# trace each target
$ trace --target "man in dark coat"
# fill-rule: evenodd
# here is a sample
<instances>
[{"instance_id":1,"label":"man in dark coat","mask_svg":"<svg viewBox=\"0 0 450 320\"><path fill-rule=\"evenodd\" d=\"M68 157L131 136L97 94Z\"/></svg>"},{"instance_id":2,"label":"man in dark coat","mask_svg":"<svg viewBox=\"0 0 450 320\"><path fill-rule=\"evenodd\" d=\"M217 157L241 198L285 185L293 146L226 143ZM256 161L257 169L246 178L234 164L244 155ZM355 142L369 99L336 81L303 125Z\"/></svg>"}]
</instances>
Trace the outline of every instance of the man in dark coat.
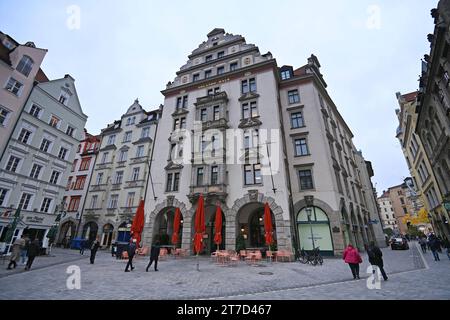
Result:
<instances>
[{"instance_id":1,"label":"man in dark coat","mask_svg":"<svg viewBox=\"0 0 450 320\"><path fill-rule=\"evenodd\" d=\"M131 271L135 270L132 264L133 259L136 252L137 247L136 243L136 239L133 239L128 248L128 262L125 269L125 272L130 272L129 267L131 267Z\"/></svg>"},{"instance_id":2,"label":"man in dark coat","mask_svg":"<svg viewBox=\"0 0 450 320\"><path fill-rule=\"evenodd\" d=\"M91 264L94 264L95 259L97 251L100 246L100 242L96 239L92 244L90 250L91 250L90 261Z\"/></svg>"},{"instance_id":3,"label":"man in dark coat","mask_svg":"<svg viewBox=\"0 0 450 320\"><path fill-rule=\"evenodd\" d=\"M152 245L151 250L150 257L150 261L146 268L146 272L148 272L148 270L152 263L155 262L154 269L156 271L158 271L157 267L158 259L160 252L160 245L159 241L157 241Z\"/></svg>"},{"instance_id":4,"label":"man in dark coat","mask_svg":"<svg viewBox=\"0 0 450 320\"><path fill-rule=\"evenodd\" d=\"M29 243L27 253L28 259L26 265L25 270L29 271L31 267L36 256L38 256L40 252L40 247L41 249L40 243L38 239L35 239Z\"/></svg>"},{"instance_id":5,"label":"man in dark coat","mask_svg":"<svg viewBox=\"0 0 450 320\"><path fill-rule=\"evenodd\" d=\"M367 251L369 259L369 263L373 266L377 266L379 268L384 280L387 281L388 279L384 269L384 265L381 250L376 246L374 242L371 242L369 247ZM375 273L375 267L372 272Z\"/></svg>"},{"instance_id":6,"label":"man in dark coat","mask_svg":"<svg viewBox=\"0 0 450 320\"><path fill-rule=\"evenodd\" d=\"M433 254L435 261L440 261L438 250L440 249L440 243L438 238L433 234L429 236L429 241L430 248Z\"/></svg>"}]
</instances>

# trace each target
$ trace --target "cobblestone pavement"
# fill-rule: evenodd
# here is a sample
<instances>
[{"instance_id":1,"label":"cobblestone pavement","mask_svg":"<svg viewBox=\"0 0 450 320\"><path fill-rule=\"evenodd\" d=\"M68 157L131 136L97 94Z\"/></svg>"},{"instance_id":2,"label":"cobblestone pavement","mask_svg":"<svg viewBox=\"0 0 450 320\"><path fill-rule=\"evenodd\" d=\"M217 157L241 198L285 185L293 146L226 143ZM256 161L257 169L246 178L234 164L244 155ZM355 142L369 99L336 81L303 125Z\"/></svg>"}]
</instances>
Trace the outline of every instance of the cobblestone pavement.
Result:
<instances>
[{"instance_id":1,"label":"cobblestone pavement","mask_svg":"<svg viewBox=\"0 0 450 320\"><path fill-rule=\"evenodd\" d=\"M149 257L138 257L135 261L135 271L127 273L123 272L127 261L115 260L108 252L99 252L94 265L89 264L88 251L85 256L79 256L77 251L54 249L53 253L54 257L38 257L31 271L11 271L1 270L0 275L0 299L163 299L336 299L394 299L399 297L416 299L427 298L450 298L448 271L450 267L450 262L444 254L440 262L431 261L431 252L424 255L429 267L424 262L415 244L411 243L411 250L393 251L387 248L383 250L386 271L390 277L388 282L381 282L381 290L367 290L365 277L370 276L366 272L368 266L367 257L363 256L364 261L361 265L361 280L354 281L348 266L339 258L325 259L323 266L313 266L296 263L280 263L262 262L254 267L243 262L235 266L222 266L212 263L209 258L199 258L200 272L195 269L197 261L194 257L178 259L169 258L158 265L159 273L152 270L144 272ZM68 289L66 283L69 276L67 269L71 265L79 266L81 273L81 289ZM425 292L413 292L409 294L407 290L416 291L422 287Z\"/></svg>"}]
</instances>

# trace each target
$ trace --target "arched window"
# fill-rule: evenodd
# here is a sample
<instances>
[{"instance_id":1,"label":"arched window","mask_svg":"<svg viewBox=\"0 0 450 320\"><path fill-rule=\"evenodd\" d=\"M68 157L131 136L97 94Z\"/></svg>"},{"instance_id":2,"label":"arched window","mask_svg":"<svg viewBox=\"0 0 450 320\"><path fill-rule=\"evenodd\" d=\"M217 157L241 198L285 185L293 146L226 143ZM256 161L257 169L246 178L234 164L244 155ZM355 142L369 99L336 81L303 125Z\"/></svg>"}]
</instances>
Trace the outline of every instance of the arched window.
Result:
<instances>
[{"instance_id":1,"label":"arched window","mask_svg":"<svg viewBox=\"0 0 450 320\"><path fill-rule=\"evenodd\" d=\"M304 208L297 214L297 226L299 234L300 245L303 249L308 251L313 249L313 242L315 248L319 247L321 252L325 254L333 254L333 245L329 220L325 212L320 207L310 207L308 208Z\"/></svg>"},{"instance_id":2,"label":"arched window","mask_svg":"<svg viewBox=\"0 0 450 320\"><path fill-rule=\"evenodd\" d=\"M28 76L30 73L32 69L34 61L28 56L24 55L20 61L16 69L21 73L26 76Z\"/></svg>"}]
</instances>

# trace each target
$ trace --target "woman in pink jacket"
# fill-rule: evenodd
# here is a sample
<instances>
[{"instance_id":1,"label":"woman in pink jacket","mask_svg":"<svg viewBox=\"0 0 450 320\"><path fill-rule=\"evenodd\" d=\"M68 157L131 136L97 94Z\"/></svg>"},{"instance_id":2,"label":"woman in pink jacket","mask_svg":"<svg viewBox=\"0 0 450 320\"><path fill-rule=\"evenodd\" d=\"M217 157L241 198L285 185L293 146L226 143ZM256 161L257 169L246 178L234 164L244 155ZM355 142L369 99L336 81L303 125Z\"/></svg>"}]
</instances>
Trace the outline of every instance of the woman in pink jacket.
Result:
<instances>
[{"instance_id":1,"label":"woman in pink jacket","mask_svg":"<svg viewBox=\"0 0 450 320\"><path fill-rule=\"evenodd\" d=\"M360 279L359 274L359 264L362 263L362 259L357 249L350 244L349 244L343 253L343 258L346 264L347 263L348 263L351 269L353 276L354 279Z\"/></svg>"}]
</instances>

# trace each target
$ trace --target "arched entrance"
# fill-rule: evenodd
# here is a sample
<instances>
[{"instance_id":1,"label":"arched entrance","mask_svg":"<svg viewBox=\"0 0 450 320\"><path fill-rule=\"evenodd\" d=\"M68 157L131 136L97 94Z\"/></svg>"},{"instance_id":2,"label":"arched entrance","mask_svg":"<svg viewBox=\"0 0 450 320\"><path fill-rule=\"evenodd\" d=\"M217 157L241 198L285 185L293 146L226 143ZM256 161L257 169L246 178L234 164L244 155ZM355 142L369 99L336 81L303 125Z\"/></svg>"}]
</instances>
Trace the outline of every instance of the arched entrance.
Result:
<instances>
[{"instance_id":1,"label":"arched entrance","mask_svg":"<svg viewBox=\"0 0 450 320\"><path fill-rule=\"evenodd\" d=\"M108 247L110 246L112 241L113 233L114 228L113 225L108 223L103 226L103 231L101 243L101 246Z\"/></svg>"},{"instance_id":2,"label":"arched entrance","mask_svg":"<svg viewBox=\"0 0 450 320\"><path fill-rule=\"evenodd\" d=\"M174 245L178 248L182 247L181 246L181 242L183 231L183 222L184 224L183 216L180 211L181 219L179 231L178 243L174 244L172 242L172 237L174 229L175 207L165 207L156 215L153 226L153 239L158 239L161 245Z\"/></svg>"},{"instance_id":3,"label":"arched entrance","mask_svg":"<svg viewBox=\"0 0 450 320\"><path fill-rule=\"evenodd\" d=\"M98 224L92 221L87 223L86 223L83 228L82 238L85 239L87 239L89 242L90 243L94 241L96 239L98 231Z\"/></svg>"},{"instance_id":4,"label":"arched entrance","mask_svg":"<svg viewBox=\"0 0 450 320\"><path fill-rule=\"evenodd\" d=\"M245 205L238 211L236 218L236 234L243 237L243 239L246 248L264 249L268 248L265 242L264 213L264 204L259 202L253 202ZM271 209L271 216L272 222L274 243L277 244L276 219Z\"/></svg>"},{"instance_id":5,"label":"arched entrance","mask_svg":"<svg viewBox=\"0 0 450 320\"><path fill-rule=\"evenodd\" d=\"M71 243L71 241L75 236L76 227L74 222L72 221L67 221L62 224L60 233L59 238L57 243L63 247L64 248L69 248Z\"/></svg>"},{"instance_id":6,"label":"arched entrance","mask_svg":"<svg viewBox=\"0 0 450 320\"><path fill-rule=\"evenodd\" d=\"M215 231L215 222L216 206L214 205L205 204L204 212L205 216L205 222L206 228L203 240L203 249L202 254L209 254L217 250L217 246L214 241ZM219 250L224 250L226 241L226 222L224 212L222 208L222 228L221 232L222 236L222 241L219 246ZM192 218L191 232L192 238L194 238L195 230L195 212Z\"/></svg>"},{"instance_id":7,"label":"arched entrance","mask_svg":"<svg viewBox=\"0 0 450 320\"><path fill-rule=\"evenodd\" d=\"M333 255L333 245L329 219L325 212L319 207L315 206L301 209L297 216L297 224L300 243L300 247L307 251L313 250L313 246L315 248L320 247L320 252L324 255ZM308 210L310 210L310 216L308 216Z\"/></svg>"},{"instance_id":8,"label":"arched entrance","mask_svg":"<svg viewBox=\"0 0 450 320\"><path fill-rule=\"evenodd\" d=\"M127 221L125 221L121 223L118 228L118 234L117 241L122 242L129 242L131 235L130 233L131 229L131 222Z\"/></svg>"}]
</instances>

